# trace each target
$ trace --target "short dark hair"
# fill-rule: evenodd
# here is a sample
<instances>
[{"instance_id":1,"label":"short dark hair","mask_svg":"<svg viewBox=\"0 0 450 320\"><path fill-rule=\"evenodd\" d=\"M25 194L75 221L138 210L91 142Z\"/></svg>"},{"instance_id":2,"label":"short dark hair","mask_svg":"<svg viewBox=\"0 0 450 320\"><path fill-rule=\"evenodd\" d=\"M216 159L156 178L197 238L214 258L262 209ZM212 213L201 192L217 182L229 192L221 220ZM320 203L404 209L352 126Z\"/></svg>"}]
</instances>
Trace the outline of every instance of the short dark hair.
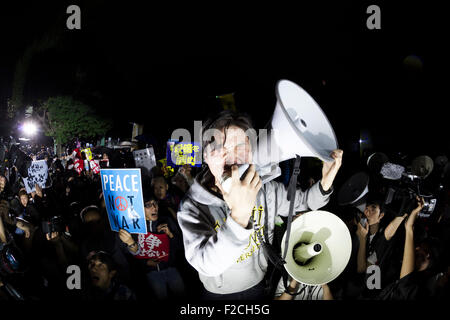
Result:
<instances>
[{"instance_id":1,"label":"short dark hair","mask_svg":"<svg viewBox=\"0 0 450 320\"><path fill-rule=\"evenodd\" d=\"M429 268L435 268L440 266L441 260L442 247L440 242L439 239L429 236L427 236L420 240L418 245L424 249L430 256L430 263Z\"/></svg>"},{"instance_id":2,"label":"short dark hair","mask_svg":"<svg viewBox=\"0 0 450 320\"><path fill-rule=\"evenodd\" d=\"M384 201L381 200L376 198L369 198L366 202L366 207L370 206L371 205L375 205L379 207L380 213L384 213L386 208L385 207Z\"/></svg>"},{"instance_id":3,"label":"short dark hair","mask_svg":"<svg viewBox=\"0 0 450 320\"><path fill-rule=\"evenodd\" d=\"M117 264L113 258L108 252L102 251L98 251L88 258L88 264L93 260L98 260L107 265L109 271L119 270Z\"/></svg>"},{"instance_id":4,"label":"short dark hair","mask_svg":"<svg viewBox=\"0 0 450 320\"><path fill-rule=\"evenodd\" d=\"M157 201L157 199L152 190L150 189L144 189L143 192L143 199L144 205L149 201L153 200Z\"/></svg>"},{"instance_id":5,"label":"short dark hair","mask_svg":"<svg viewBox=\"0 0 450 320\"><path fill-rule=\"evenodd\" d=\"M156 180L161 180L168 185L169 184L164 176L160 175L156 175L158 176L154 176L151 181L151 186L153 187Z\"/></svg>"},{"instance_id":6,"label":"short dark hair","mask_svg":"<svg viewBox=\"0 0 450 320\"><path fill-rule=\"evenodd\" d=\"M236 126L240 128L245 131L249 129L254 129L253 124L249 115L245 113L241 113L229 110L224 110L217 115L208 119L204 124L202 128L203 133L210 129L224 130L225 134L225 142L226 140L226 130L231 126ZM204 164L201 171L198 175L198 180L200 184L209 189L215 185L215 179L211 172L206 164ZM202 152L204 152L205 148L210 144L214 142L214 137L211 137L211 140L202 140Z\"/></svg>"},{"instance_id":7,"label":"short dark hair","mask_svg":"<svg viewBox=\"0 0 450 320\"><path fill-rule=\"evenodd\" d=\"M203 125L202 132L204 132L210 129L216 129L220 130L224 129L225 133L230 126L236 126L246 131L249 129L253 129L253 124L250 117L245 113L241 113L229 110L224 110L217 115L208 119ZM209 144L213 142L214 137L210 137L212 138L208 141L202 140L202 150L204 150ZM226 134L225 139L226 141Z\"/></svg>"},{"instance_id":8,"label":"short dark hair","mask_svg":"<svg viewBox=\"0 0 450 320\"><path fill-rule=\"evenodd\" d=\"M26 190L21 190L18 192L18 196L20 197L23 196L23 195L28 197L28 192L27 194Z\"/></svg>"}]
</instances>

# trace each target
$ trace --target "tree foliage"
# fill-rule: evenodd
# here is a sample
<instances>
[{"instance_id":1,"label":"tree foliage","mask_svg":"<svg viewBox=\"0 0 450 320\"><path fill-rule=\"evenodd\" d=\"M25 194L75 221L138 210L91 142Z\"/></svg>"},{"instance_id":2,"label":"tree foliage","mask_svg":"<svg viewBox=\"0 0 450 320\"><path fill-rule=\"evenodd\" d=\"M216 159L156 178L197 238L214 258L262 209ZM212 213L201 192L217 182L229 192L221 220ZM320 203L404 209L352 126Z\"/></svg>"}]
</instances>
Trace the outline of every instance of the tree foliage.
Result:
<instances>
[{"instance_id":1,"label":"tree foliage","mask_svg":"<svg viewBox=\"0 0 450 320\"><path fill-rule=\"evenodd\" d=\"M102 118L95 114L94 110L89 106L68 96L58 96L56 97L51 97L43 103L40 109L40 115L37 116L47 135L53 138L58 145L63 144L68 142L75 137L82 138L93 138L97 136L105 135L107 131L112 128L112 120Z\"/></svg>"}]
</instances>

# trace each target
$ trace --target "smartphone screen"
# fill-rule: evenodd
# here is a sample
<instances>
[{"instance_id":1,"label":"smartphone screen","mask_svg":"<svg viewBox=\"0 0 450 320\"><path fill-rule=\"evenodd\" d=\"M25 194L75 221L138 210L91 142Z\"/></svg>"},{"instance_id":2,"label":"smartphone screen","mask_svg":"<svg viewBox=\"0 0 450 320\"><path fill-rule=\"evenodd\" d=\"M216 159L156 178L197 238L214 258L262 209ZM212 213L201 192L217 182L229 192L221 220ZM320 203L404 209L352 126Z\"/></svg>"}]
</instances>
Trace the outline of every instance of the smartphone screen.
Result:
<instances>
[{"instance_id":1,"label":"smartphone screen","mask_svg":"<svg viewBox=\"0 0 450 320\"><path fill-rule=\"evenodd\" d=\"M360 220L360 224L365 228L367 223L367 218L366 217L362 217Z\"/></svg>"}]
</instances>

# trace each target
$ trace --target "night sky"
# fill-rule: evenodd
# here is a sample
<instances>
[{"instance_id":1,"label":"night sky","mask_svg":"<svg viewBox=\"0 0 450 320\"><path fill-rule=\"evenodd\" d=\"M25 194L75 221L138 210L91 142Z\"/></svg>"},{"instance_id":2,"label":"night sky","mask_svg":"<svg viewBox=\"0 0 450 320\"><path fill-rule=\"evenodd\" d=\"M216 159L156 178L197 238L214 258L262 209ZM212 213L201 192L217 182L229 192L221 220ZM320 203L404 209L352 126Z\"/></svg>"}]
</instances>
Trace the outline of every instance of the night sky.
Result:
<instances>
[{"instance_id":1,"label":"night sky","mask_svg":"<svg viewBox=\"0 0 450 320\"><path fill-rule=\"evenodd\" d=\"M437 25L445 22L438 17L441 8L396 1L397 7L392 4L378 1L358 1L329 5L321 3L315 7L300 7L274 2L255 2L253 7L225 3L206 6L192 2L143 5L144 1L111 3L92 1L72 1L15 3L13 8L1 4L0 31L1 39L0 62L0 109L3 119L7 100L12 95L12 83L16 62L32 42L46 34L60 34L56 46L34 55L27 75L24 96L26 105L35 105L53 95L70 95L96 108L99 113L114 119L116 125L110 135L116 137L128 137L132 134L129 122L136 121L145 125L145 132L165 142L174 129L182 127L193 131L194 120L205 120L208 114L217 113L219 109L214 96L235 91L237 108L250 114L259 128L269 121L275 106L275 82L283 77L298 83L314 97L328 117L337 135L339 146L348 152L353 152L362 130L369 131L375 151L405 151L414 155L448 153L446 102L448 63L445 47L446 31ZM67 30L66 25L66 7L75 3L81 7L81 30ZM381 30L368 30L366 26L366 7L377 3L381 9ZM405 57L416 55L422 63L422 68L415 68L405 63Z\"/></svg>"}]
</instances>

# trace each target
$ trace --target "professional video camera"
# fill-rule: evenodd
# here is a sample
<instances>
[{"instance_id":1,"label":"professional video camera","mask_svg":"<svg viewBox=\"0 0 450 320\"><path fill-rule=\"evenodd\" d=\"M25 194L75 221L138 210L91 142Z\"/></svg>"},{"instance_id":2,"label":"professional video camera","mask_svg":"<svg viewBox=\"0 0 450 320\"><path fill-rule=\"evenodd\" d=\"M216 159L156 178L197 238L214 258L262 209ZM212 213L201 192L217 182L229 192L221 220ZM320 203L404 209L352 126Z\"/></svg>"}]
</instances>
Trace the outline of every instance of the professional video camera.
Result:
<instances>
[{"instance_id":1,"label":"professional video camera","mask_svg":"<svg viewBox=\"0 0 450 320\"><path fill-rule=\"evenodd\" d=\"M379 162L376 167L381 168L379 172L383 178L386 191L385 196L385 204L399 215L410 212L417 204L416 197L422 197L424 201L424 206L418 217L430 217L436 207L440 192L443 189L442 184L430 183L426 179L433 170L433 160L427 156L419 156L414 159L409 167L405 167L394 163L388 162L388 159L384 157L375 157L383 160L382 166ZM368 166L370 166L371 157L369 157Z\"/></svg>"},{"instance_id":2,"label":"professional video camera","mask_svg":"<svg viewBox=\"0 0 450 320\"><path fill-rule=\"evenodd\" d=\"M4 174L7 168L10 169L13 165L17 168L19 172L22 177L27 178L28 176L28 169L30 166L32 161L31 157L30 157L21 150L19 148L16 143L14 138L10 137L6 138L1 137L0 140L0 173Z\"/></svg>"}]
</instances>

